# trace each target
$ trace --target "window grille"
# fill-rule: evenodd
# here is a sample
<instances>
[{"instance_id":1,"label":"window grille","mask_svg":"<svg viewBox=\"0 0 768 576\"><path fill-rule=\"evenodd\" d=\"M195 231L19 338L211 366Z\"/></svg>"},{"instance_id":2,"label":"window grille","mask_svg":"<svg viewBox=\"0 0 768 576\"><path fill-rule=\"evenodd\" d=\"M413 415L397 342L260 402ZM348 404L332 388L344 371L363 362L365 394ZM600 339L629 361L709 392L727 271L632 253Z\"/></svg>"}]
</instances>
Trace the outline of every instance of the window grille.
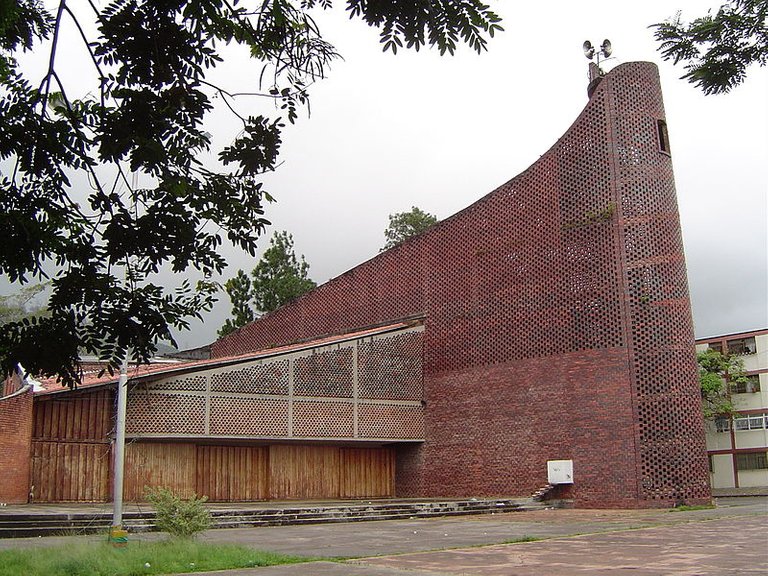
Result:
<instances>
[{"instance_id":1,"label":"window grille","mask_svg":"<svg viewBox=\"0 0 768 576\"><path fill-rule=\"evenodd\" d=\"M739 471L748 470L759 470L768 469L768 453L764 452L757 452L753 453L746 453L736 454L736 466Z\"/></svg>"},{"instance_id":2,"label":"window grille","mask_svg":"<svg viewBox=\"0 0 768 576\"><path fill-rule=\"evenodd\" d=\"M734 419L734 430L739 431L755 430L766 429L766 414L760 414L758 415L750 415L738 417Z\"/></svg>"}]
</instances>

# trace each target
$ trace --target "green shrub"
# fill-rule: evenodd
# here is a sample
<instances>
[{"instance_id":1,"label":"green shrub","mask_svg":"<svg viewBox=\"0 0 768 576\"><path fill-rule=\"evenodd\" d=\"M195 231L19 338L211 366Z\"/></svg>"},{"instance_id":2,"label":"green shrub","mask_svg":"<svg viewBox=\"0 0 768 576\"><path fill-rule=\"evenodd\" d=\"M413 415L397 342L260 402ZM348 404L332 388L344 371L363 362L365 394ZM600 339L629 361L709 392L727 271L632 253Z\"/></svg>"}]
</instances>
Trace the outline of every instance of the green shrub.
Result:
<instances>
[{"instance_id":1,"label":"green shrub","mask_svg":"<svg viewBox=\"0 0 768 576\"><path fill-rule=\"evenodd\" d=\"M156 508L156 525L158 529L180 538L188 538L209 528L211 522L210 513L204 506L208 498L204 496L199 498L195 495L188 499L182 499L171 490L163 487L147 488L145 492L147 499Z\"/></svg>"}]
</instances>

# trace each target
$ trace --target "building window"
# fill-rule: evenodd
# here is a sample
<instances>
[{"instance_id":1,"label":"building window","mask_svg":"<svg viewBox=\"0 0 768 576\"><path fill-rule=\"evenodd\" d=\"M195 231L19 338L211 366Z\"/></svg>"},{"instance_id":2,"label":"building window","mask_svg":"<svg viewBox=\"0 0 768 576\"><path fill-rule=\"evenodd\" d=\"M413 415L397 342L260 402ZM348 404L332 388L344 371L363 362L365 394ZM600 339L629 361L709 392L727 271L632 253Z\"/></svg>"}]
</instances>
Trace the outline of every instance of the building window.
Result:
<instances>
[{"instance_id":1,"label":"building window","mask_svg":"<svg viewBox=\"0 0 768 576\"><path fill-rule=\"evenodd\" d=\"M709 454L708 456L709 472L712 473L714 472L714 466L713 459L713 455Z\"/></svg>"},{"instance_id":2,"label":"building window","mask_svg":"<svg viewBox=\"0 0 768 576\"><path fill-rule=\"evenodd\" d=\"M730 383L731 393L736 394L760 392L760 386L759 375L748 375L745 381L739 382L734 382Z\"/></svg>"},{"instance_id":3,"label":"building window","mask_svg":"<svg viewBox=\"0 0 768 576\"><path fill-rule=\"evenodd\" d=\"M721 354L723 353L723 349L722 342L715 342L711 343L707 344L708 349Z\"/></svg>"},{"instance_id":4,"label":"building window","mask_svg":"<svg viewBox=\"0 0 768 576\"><path fill-rule=\"evenodd\" d=\"M660 151L667 154L671 154L668 131L666 122L663 120L658 120L657 122L659 143L659 147Z\"/></svg>"},{"instance_id":5,"label":"building window","mask_svg":"<svg viewBox=\"0 0 768 576\"><path fill-rule=\"evenodd\" d=\"M755 415L747 415L734 418L734 430L738 431L757 430L766 429L766 414L757 414Z\"/></svg>"},{"instance_id":6,"label":"building window","mask_svg":"<svg viewBox=\"0 0 768 576\"><path fill-rule=\"evenodd\" d=\"M730 420L728 417L720 416L715 419L716 432L730 432Z\"/></svg>"},{"instance_id":7,"label":"building window","mask_svg":"<svg viewBox=\"0 0 768 576\"><path fill-rule=\"evenodd\" d=\"M764 452L757 452L753 453L746 453L736 454L736 466L739 471L746 470L757 470L768 469L768 453Z\"/></svg>"},{"instance_id":8,"label":"building window","mask_svg":"<svg viewBox=\"0 0 768 576\"><path fill-rule=\"evenodd\" d=\"M726 342L727 350L729 354L738 355L747 355L756 353L756 342L754 337L749 337L747 338L743 338L728 340Z\"/></svg>"}]
</instances>

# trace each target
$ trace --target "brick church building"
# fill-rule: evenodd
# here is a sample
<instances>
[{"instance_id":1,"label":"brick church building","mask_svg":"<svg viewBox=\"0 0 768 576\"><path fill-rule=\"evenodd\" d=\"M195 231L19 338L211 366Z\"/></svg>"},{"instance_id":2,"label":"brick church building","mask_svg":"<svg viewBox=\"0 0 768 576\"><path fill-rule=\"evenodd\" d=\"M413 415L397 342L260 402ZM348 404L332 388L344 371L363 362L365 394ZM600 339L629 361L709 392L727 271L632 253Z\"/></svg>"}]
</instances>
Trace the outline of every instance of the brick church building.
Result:
<instances>
[{"instance_id":1,"label":"brick church building","mask_svg":"<svg viewBox=\"0 0 768 576\"><path fill-rule=\"evenodd\" d=\"M668 137L657 69L650 63L627 63L616 68L594 86L587 106L559 141L526 171L426 232L380 254L212 345L210 361L156 367L134 374L129 382L126 497L139 499L143 485L161 484L223 500L283 498L528 496L548 482L548 461L571 461L573 481L552 492L583 507L651 507L710 501L710 489L685 266ZM76 392L51 389L36 395L28 440L31 458L27 473L38 501L108 499L109 467L88 464L109 462L114 380L95 378ZM51 475L62 462L79 462L79 474L93 475L89 494L54 485Z\"/></svg>"}]
</instances>

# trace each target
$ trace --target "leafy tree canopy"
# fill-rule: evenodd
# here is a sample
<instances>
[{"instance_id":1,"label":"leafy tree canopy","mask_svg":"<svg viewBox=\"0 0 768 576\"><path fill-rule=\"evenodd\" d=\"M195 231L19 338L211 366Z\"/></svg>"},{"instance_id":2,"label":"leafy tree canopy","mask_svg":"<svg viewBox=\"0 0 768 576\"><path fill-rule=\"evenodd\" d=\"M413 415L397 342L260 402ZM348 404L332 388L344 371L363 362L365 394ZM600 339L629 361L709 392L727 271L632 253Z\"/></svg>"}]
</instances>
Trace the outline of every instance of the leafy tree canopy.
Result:
<instances>
[{"instance_id":1,"label":"leafy tree canopy","mask_svg":"<svg viewBox=\"0 0 768 576\"><path fill-rule=\"evenodd\" d=\"M393 214L389 214L389 224L386 230L384 231L386 242L381 251L385 251L398 245L413 236L423 232L438 222L437 217L414 206L410 211Z\"/></svg>"},{"instance_id":2,"label":"leafy tree canopy","mask_svg":"<svg viewBox=\"0 0 768 576\"><path fill-rule=\"evenodd\" d=\"M46 290L46 283L39 283L25 286L15 293L10 295L0 296L0 325L6 324L12 322L23 322L24 318L46 314L46 308L37 302L38 297Z\"/></svg>"},{"instance_id":3,"label":"leafy tree canopy","mask_svg":"<svg viewBox=\"0 0 768 576\"><path fill-rule=\"evenodd\" d=\"M715 350L707 350L696 355L699 368L699 376L703 405L704 417L708 419L719 416L729 416L734 411L729 392L729 384L747 383L747 379L742 360L735 356L726 356Z\"/></svg>"},{"instance_id":4,"label":"leafy tree canopy","mask_svg":"<svg viewBox=\"0 0 768 576\"><path fill-rule=\"evenodd\" d=\"M303 255L298 260L295 254L292 235L284 231L274 233L269 247L251 273L251 279L243 270L238 270L237 275L226 282L225 287L232 303L232 318L227 320L218 333L219 337L225 336L236 329L254 320L257 316L274 310L314 288L317 284L307 276L309 266Z\"/></svg>"},{"instance_id":5,"label":"leafy tree canopy","mask_svg":"<svg viewBox=\"0 0 768 576\"><path fill-rule=\"evenodd\" d=\"M79 351L107 359L115 369L129 349L136 361L148 361L158 341L172 341L170 327L182 329L212 306L216 286L207 280L194 284L185 279L176 289L166 290L153 276L161 270L207 278L222 271L227 263L217 251L225 239L253 255L265 225L264 202L271 199L259 176L276 168L284 121L295 122L300 107L308 102L307 86L324 76L337 51L322 37L310 11L330 8L331 0L263 0L254 4L215 0L116 0L103 4L88 2L43 4L42 0L0 0L0 231L0 272L19 285L50 277L49 316L0 325L0 369L7 373L19 361L37 375L60 377L69 386L80 381ZM500 28L498 16L479 0L387 1L346 0L347 13L379 29L384 51L428 45L452 54L462 41L479 52ZM254 92L235 93L211 82L208 72L222 62L223 45L243 50L255 63ZM229 145L215 151L204 125L216 98L238 118L242 129ZM89 59L67 77L57 55L66 28L74 31ZM33 77L18 62L20 52L48 50L48 66L41 77ZM271 98L279 111L272 117L252 114L253 106L242 103L249 95ZM213 153L220 161L215 168L203 161ZM87 96L72 93L73 84Z\"/></svg>"},{"instance_id":6,"label":"leafy tree canopy","mask_svg":"<svg viewBox=\"0 0 768 576\"><path fill-rule=\"evenodd\" d=\"M661 42L660 50L665 60L672 60L674 64L683 63L687 72L682 77L702 89L705 94L726 93L745 80L747 69L753 62L763 67L768 61L768 0L733 0L721 6L715 15L709 13L688 23L682 22L680 12L674 20L653 25L655 38Z\"/></svg>"}]
</instances>

